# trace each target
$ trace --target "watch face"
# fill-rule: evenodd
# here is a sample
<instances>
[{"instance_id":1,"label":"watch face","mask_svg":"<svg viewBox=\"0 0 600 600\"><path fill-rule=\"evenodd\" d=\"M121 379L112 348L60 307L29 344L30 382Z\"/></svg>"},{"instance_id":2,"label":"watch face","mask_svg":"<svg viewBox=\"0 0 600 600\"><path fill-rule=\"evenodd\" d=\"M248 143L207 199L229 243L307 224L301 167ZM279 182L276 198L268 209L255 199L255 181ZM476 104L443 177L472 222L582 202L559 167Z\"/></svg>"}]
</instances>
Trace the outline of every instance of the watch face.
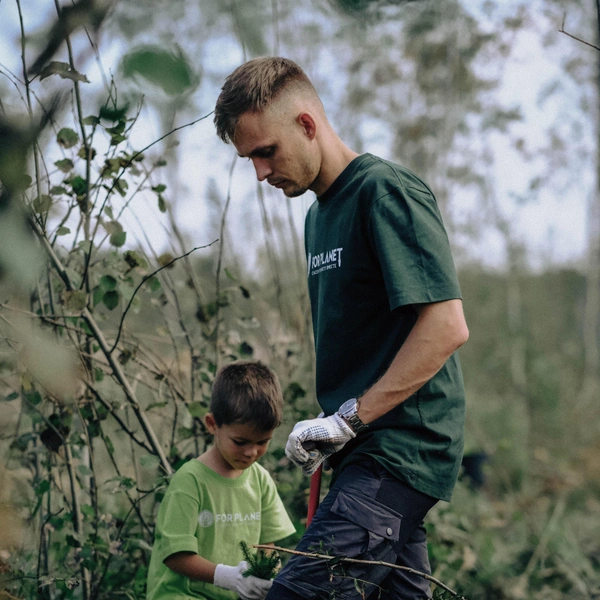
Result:
<instances>
[{"instance_id":1,"label":"watch face","mask_svg":"<svg viewBox=\"0 0 600 600\"><path fill-rule=\"evenodd\" d=\"M341 414L345 416L348 412L352 414L356 412L356 399L352 398L343 403L340 407L338 411Z\"/></svg>"}]
</instances>

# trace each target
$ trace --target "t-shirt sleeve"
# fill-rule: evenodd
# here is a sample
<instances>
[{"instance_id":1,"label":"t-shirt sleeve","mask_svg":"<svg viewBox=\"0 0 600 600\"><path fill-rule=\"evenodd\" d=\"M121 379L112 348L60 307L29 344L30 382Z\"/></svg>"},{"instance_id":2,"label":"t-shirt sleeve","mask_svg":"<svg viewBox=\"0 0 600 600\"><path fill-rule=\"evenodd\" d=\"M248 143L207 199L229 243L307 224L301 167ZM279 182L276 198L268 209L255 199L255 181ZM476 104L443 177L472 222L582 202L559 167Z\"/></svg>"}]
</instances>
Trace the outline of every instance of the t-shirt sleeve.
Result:
<instances>
[{"instance_id":1,"label":"t-shirt sleeve","mask_svg":"<svg viewBox=\"0 0 600 600\"><path fill-rule=\"evenodd\" d=\"M415 183L408 186L399 185L376 200L371 207L369 222L369 235L381 267L391 310L404 305L438 302L458 298L462 298L451 253L449 242L436 201L429 189L415 178Z\"/></svg>"},{"instance_id":2,"label":"t-shirt sleeve","mask_svg":"<svg viewBox=\"0 0 600 600\"><path fill-rule=\"evenodd\" d=\"M295 528L290 519L276 488L276 486L270 475L266 471L263 473L262 490L261 525L260 543L265 543L274 542L295 533Z\"/></svg>"},{"instance_id":3,"label":"t-shirt sleeve","mask_svg":"<svg viewBox=\"0 0 600 600\"><path fill-rule=\"evenodd\" d=\"M198 553L198 541L195 535L198 525L198 517L200 510L201 499L198 494L198 489L194 484L192 475L181 473L174 476L160 506L156 526L153 553L157 553L160 562L164 561L167 557L177 552L188 551Z\"/></svg>"}]
</instances>

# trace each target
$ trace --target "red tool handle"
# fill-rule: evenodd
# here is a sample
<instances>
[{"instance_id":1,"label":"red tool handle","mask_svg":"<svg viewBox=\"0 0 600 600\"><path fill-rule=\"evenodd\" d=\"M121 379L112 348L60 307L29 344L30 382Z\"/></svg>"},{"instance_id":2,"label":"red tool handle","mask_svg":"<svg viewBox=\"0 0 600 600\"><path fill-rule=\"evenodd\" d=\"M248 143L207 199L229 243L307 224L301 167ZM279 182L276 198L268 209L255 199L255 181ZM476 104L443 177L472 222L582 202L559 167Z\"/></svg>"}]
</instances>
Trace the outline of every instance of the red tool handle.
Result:
<instances>
[{"instance_id":1,"label":"red tool handle","mask_svg":"<svg viewBox=\"0 0 600 600\"><path fill-rule=\"evenodd\" d=\"M307 518L306 526L309 526L318 508L320 500L320 494L322 471L322 465L320 465L315 473L312 474L310 482L310 487Z\"/></svg>"}]
</instances>

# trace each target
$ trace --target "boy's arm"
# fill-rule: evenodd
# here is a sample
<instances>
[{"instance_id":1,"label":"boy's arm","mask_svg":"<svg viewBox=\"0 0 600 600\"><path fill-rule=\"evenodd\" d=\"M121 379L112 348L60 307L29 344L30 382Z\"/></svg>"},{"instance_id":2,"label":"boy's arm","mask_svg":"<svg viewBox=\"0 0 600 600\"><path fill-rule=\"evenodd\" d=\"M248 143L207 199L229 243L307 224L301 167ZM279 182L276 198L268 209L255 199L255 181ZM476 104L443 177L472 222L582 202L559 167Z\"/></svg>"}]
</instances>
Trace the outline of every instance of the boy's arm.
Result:
<instances>
[{"instance_id":1,"label":"boy's arm","mask_svg":"<svg viewBox=\"0 0 600 600\"><path fill-rule=\"evenodd\" d=\"M188 578L213 584L215 571L217 565L195 553L189 552L178 552L169 556L164 560L164 564L173 571Z\"/></svg>"},{"instance_id":2,"label":"boy's arm","mask_svg":"<svg viewBox=\"0 0 600 600\"><path fill-rule=\"evenodd\" d=\"M171 555L164 560L164 564L176 573L194 580L202 581L235 592L242 598L250 600L263 600L272 585L272 581L263 580L253 576L244 577L243 573L247 570L248 566L244 560L236 566L230 566L222 564L216 564L192 552L178 552Z\"/></svg>"}]
</instances>

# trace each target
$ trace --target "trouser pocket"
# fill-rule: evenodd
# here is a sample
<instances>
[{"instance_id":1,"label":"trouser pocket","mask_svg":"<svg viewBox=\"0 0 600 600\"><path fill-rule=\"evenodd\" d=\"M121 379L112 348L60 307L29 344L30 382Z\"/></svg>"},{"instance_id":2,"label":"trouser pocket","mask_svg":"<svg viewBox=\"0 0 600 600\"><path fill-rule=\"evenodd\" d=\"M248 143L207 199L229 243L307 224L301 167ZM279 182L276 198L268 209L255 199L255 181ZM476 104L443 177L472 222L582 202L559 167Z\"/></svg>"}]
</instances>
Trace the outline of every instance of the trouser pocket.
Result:
<instances>
[{"instance_id":1,"label":"trouser pocket","mask_svg":"<svg viewBox=\"0 0 600 600\"><path fill-rule=\"evenodd\" d=\"M330 510L334 514L349 522L350 526L346 528L350 534L353 530L356 538L361 540L360 548L357 544L344 545L343 540L336 540L335 547L340 548L356 549L355 555L373 552L380 544L387 542L391 545L399 539L402 516L389 508L370 498L340 490ZM350 552L344 551L345 556L351 556Z\"/></svg>"}]
</instances>

